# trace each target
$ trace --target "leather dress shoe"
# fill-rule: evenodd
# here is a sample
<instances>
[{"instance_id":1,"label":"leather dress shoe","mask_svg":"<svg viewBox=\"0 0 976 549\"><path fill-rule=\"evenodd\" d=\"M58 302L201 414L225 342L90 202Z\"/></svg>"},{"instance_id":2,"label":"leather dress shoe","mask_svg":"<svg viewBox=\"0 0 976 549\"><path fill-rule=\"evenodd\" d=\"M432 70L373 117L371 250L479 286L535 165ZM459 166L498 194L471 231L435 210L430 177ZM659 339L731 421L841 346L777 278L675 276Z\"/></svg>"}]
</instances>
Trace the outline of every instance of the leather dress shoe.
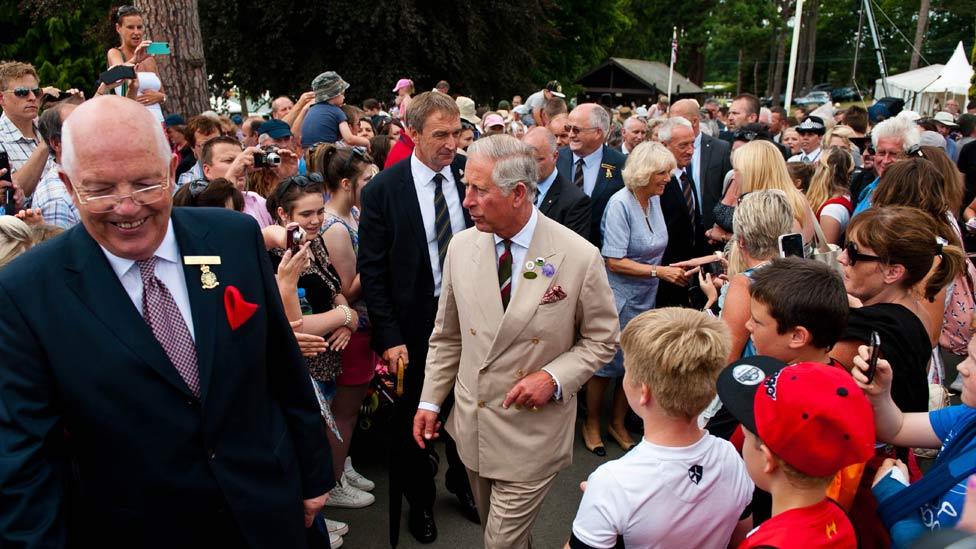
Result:
<instances>
[{"instance_id":1,"label":"leather dress shoe","mask_svg":"<svg viewBox=\"0 0 976 549\"><path fill-rule=\"evenodd\" d=\"M466 485L461 488L449 486L446 488L457 497L461 507L461 514L470 521L476 524L480 524L480 516L472 492L469 487Z\"/></svg>"},{"instance_id":2,"label":"leather dress shoe","mask_svg":"<svg viewBox=\"0 0 976 549\"><path fill-rule=\"evenodd\" d=\"M418 542L426 544L434 542L437 537L437 529L432 510L428 508L418 509L411 508L409 513L408 526L409 531Z\"/></svg>"}]
</instances>

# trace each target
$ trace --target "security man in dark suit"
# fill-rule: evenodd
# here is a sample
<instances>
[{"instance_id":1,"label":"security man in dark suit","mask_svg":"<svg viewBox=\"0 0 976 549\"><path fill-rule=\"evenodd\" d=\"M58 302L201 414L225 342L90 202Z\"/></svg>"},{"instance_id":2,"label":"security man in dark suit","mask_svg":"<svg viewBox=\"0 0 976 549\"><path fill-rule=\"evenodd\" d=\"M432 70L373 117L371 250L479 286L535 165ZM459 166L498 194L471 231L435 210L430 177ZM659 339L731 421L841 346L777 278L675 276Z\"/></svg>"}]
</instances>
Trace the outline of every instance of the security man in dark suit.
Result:
<instances>
[{"instance_id":1,"label":"security man in dark suit","mask_svg":"<svg viewBox=\"0 0 976 549\"><path fill-rule=\"evenodd\" d=\"M589 239L597 248L602 248L601 220L609 198L623 187L622 169L626 161L626 156L604 144L610 128L610 114L606 109L595 103L585 103L578 106L570 113L566 126L570 139L569 147L560 150L557 162L557 168L560 175L581 190L591 199L591 226Z\"/></svg>"},{"instance_id":2,"label":"security man in dark suit","mask_svg":"<svg viewBox=\"0 0 976 549\"><path fill-rule=\"evenodd\" d=\"M669 110L669 117L681 116L690 122L694 133L694 152L688 168L689 177L695 187L696 196L700 197L701 224L706 231L714 225L714 207L722 199L724 190L723 185L725 176L731 169L731 147L729 143L702 133L700 129L700 108L696 99L682 99L674 103Z\"/></svg>"},{"instance_id":3,"label":"security man in dark suit","mask_svg":"<svg viewBox=\"0 0 976 549\"><path fill-rule=\"evenodd\" d=\"M558 154L555 137L546 127L535 127L523 137L522 141L533 148L539 171L539 178L535 203L540 212L587 239L590 237L591 223L591 213L590 199L581 190L560 175L556 169Z\"/></svg>"},{"instance_id":4,"label":"security man in dark suit","mask_svg":"<svg viewBox=\"0 0 976 549\"><path fill-rule=\"evenodd\" d=\"M79 106L63 124L62 178L83 222L13 261L0 272L0 403L0 547L273 547L306 548L308 528L335 483L324 425L306 367L286 316L261 234L253 218L223 209L172 207L171 152L159 124L144 107L127 97L101 96Z\"/></svg>"}]
</instances>

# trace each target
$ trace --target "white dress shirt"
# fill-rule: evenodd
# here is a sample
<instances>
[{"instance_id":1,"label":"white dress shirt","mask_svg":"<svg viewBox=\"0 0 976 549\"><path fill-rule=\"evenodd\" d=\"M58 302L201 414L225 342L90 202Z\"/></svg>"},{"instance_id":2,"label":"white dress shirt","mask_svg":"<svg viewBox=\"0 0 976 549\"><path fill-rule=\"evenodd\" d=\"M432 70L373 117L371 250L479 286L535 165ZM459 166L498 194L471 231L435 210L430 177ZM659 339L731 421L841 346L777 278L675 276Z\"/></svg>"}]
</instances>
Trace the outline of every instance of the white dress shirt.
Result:
<instances>
[{"instance_id":1,"label":"white dress shirt","mask_svg":"<svg viewBox=\"0 0 976 549\"><path fill-rule=\"evenodd\" d=\"M689 170L689 174L694 182L694 187L698 203L701 203L702 196L701 171L701 155L702 139L700 131L694 141L694 150L691 163L688 167Z\"/></svg>"},{"instance_id":2,"label":"white dress shirt","mask_svg":"<svg viewBox=\"0 0 976 549\"><path fill-rule=\"evenodd\" d=\"M511 299L517 299L517 286L522 277L529 247L532 241L538 221L539 212L534 206L529 220L517 234L510 239L511 243L512 264ZM492 236L495 244L496 260L501 257L505 250L503 238L496 234ZM418 408L438 413L440 412L440 406L423 401L419 403ZM554 374L546 368L542 368L556 381L556 391L553 397L557 400L561 399L561 384Z\"/></svg>"},{"instance_id":3,"label":"white dress shirt","mask_svg":"<svg viewBox=\"0 0 976 549\"><path fill-rule=\"evenodd\" d=\"M600 170L603 154L603 146L597 148L594 152L583 158L584 162L584 180L582 189L588 197L592 196ZM580 158L573 152L570 180L575 182L576 164Z\"/></svg>"},{"instance_id":4,"label":"white dress shirt","mask_svg":"<svg viewBox=\"0 0 976 549\"><path fill-rule=\"evenodd\" d=\"M789 158L788 162L795 162L812 163L817 162L823 150L819 147L813 151L809 153L802 152L793 156Z\"/></svg>"},{"instance_id":5,"label":"white dress shirt","mask_svg":"<svg viewBox=\"0 0 976 549\"><path fill-rule=\"evenodd\" d=\"M429 257L433 276L435 297L440 295L442 277L435 226L434 187L433 179L436 173L443 174L442 189L448 210L453 234L457 234L465 229L465 225L461 201L450 166L446 166L439 172L435 172L417 158L415 153L410 156L411 171L416 190L427 241Z\"/></svg>"},{"instance_id":6,"label":"white dress shirt","mask_svg":"<svg viewBox=\"0 0 976 549\"><path fill-rule=\"evenodd\" d=\"M172 220L168 224L166 235L154 254L157 259L155 266L155 274L168 289L178 307L191 336L195 340L195 334L190 304L179 247L175 237ZM134 260L122 258L113 254L105 248L100 246L115 273L136 309L141 317L143 309L143 284L140 271Z\"/></svg>"},{"instance_id":7,"label":"white dress shirt","mask_svg":"<svg viewBox=\"0 0 976 549\"><path fill-rule=\"evenodd\" d=\"M558 175L558 171L554 169L546 179L540 181L537 185L537 194L535 202L536 207L541 207L546 195L551 188Z\"/></svg>"}]
</instances>

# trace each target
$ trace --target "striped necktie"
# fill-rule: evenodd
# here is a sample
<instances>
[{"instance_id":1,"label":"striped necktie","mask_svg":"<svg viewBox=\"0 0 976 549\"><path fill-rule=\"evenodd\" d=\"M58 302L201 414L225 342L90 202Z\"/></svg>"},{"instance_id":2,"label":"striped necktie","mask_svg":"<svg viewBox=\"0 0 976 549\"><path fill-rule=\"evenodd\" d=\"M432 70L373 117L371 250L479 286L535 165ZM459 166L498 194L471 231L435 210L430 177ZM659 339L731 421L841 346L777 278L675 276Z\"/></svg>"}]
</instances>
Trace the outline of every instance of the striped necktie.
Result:
<instances>
[{"instance_id":1,"label":"striped necktie","mask_svg":"<svg viewBox=\"0 0 976 549\"><path fill-rule=\"evenodd\" d=\"M693 187L693 183L687 169L684 169L681 174L681 182L682 190L691 221L694 225L696 222L696 214L695 195Z\"/></svg>"},{"instance_id":2,"label":"striped necktie","mask_svg":"<svg viewBox=\"0 0 976 549\"><path fill-rule=\"evenodd\" d=\"M585 164L584 160L581 158L576 162L574 178L574 183L578 188L583 189L584 183L584 168Z\"/></svg>"},{"instance_id":3,"label":"striped necktie","mask_svg":"<svg viewBox=\"0 0 976 549\"><path fill-rule=\"evenodd\" d=\"M504 244L505 252L499 257L498 270L498 276L503 309L507 309L511 295L512 273L512 269L513 257L511 251L511 241L506 239L501 242Z\"/></svg>"},{"instance_id":4,"label":"striped necktie","mask_svg":"<svg viewBox=\"0 0 976 549\"><path fill-rule=\"evenodd\" d=\"M438 254L440 266L443 267L449 243L453 235L450 216L448 210L442 187L445 178L442 174L438 173L433 178L434 188L435 230L436 239L438 247Z\"/></svg>"}]
</instances>

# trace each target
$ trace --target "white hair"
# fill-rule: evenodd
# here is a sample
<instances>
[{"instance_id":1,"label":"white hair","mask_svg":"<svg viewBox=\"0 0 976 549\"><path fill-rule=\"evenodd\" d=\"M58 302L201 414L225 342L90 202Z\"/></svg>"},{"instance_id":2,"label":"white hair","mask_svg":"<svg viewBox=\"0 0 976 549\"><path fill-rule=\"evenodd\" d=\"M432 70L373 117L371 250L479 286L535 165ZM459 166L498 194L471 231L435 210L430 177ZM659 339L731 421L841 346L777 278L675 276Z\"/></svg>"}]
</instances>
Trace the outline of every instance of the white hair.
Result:
<instances>
[{"instance_id":1,"label":"white hair","mask_svg":"<svg viewBox=\"0 0 976 549\"><path fill-rule=\"evenodd\" d=\"M644 125L646 130L647 122L642 119L635 116L631 116L624 121L623 127L628 130L632 130L633 126L632 122L637 123Z\"/></svg>"},{"instance_id":2,"label":"white hair","mask_svg":"<svg viewBox=\"0 0 976 549\"><path fill-rule=\"evenodd\" d=\"M765 107L761 107L758 119L759 122L769 125L772 123L772 112L769 108Z\"/></svg>"},{"instance_id":3,"label":"white hair","mask_svg":"<svg viewBox=\"0 0 976 549\"><path fill-rule=\"evenodd\" d=\"M670 142L672 135L673 129L678 126L685 127L693 131L693 125L686 118L678 116L679 117L673 117L668 119L659 126L658 125L657 134L658 138L661 142L666 144Z\"/></svg>"},{"instance_id":4,"label":"white hair","mask_svg":"<svg viewBox=\"0 0 976 549\"><path fill-rule=\"evenodd\" d=\"M882 121L873 128L871 132L872 145L877 148L879 140L884 139L898 139L901 141L903 150L906 152L914 146L919 144L920 138L920 133L919 126L912 121L902 118L895 117Z\"/></svg>"},{"instance_id":5,"label":"white hair","mask_svg":"<svg viewBox=\"0 0 976 549\"><path fill-rule=\"evenodd\" d=\"M65 119L62 126L61 147L61 170L70 176L74 173L76 162L74 139L75 125L88 123L81 117L73 116ZM169 143L163 131L161 124L157 123L147 109L146 125L153 137L156 145L156 151L161 162L167 166L167 174L169 160L172 154ZM131 130L131 125L124 130ZM132 123L137 121L129 119ZM112 127L107 130L112 132Z\"/></svg>"},{"instance_id":6,"label":"white hair","mask_svg":"<svg viewBox=\"0 0 976 549\"><path fill-rule=\"evenodd\" d=\"M590 122L592 126L601 129L605 137L609 133L611 122L611 118L609 112L599 104L593 103L588 103L591 105L590 114Z\"/></svg>"},{"instance_id":7,"label":"white hair","mask_svg":"<svg viewBox=\"0 0 976 549\"><path fill-rule=\"evenodd\" d=\"M519 182L524 184L528 192L529 199L533 201L536 194L538 178L538 168L534 156L534 149L528 145L507 134L496 134L476 140L467 151L469 160L475 156L481 156L494 163L491 176L493 182L505 196L509 196Z\"/></svg>"}]
</instances>

